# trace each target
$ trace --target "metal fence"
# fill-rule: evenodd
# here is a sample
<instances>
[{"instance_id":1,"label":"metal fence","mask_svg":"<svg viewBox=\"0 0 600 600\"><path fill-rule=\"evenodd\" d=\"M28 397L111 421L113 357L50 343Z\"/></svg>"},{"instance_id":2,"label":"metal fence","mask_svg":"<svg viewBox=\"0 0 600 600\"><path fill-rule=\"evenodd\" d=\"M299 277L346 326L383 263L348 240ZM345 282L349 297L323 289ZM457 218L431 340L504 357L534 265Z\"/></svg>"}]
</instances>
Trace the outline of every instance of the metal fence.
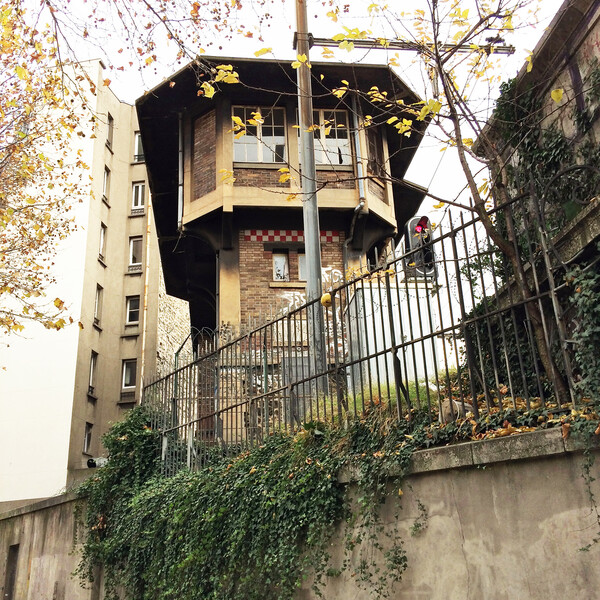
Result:
<instances>
[{"instance_id":1,"label":"metal fence","mask_svg":"<svg viewBox=\"0 0 600 600\"><path fill-rule=\"evenodd\" d=\"M284 314L232 340L217 335L205 355L144 387L143 399L163 437L162 456L167 473L184 466L195 468L215 454L237 454L275 431L292 431L314 420L339 421L376 406L398 419L410 419L416 409L427 411L432 420L448 421L468 411L478 414L509 407L531 409L548 403L562 409L576 402L568 337L568 303L564 296L564 264L536 216L537 205L530 200L490 215L498 231L514 231L514 250L521 261L523 281L516 277L515 267L487 236L480 220L469 213L446 214L442 223L411 251L399 248L375 267L350 276L331 292L331 304L323 307L319 301L288 309ZM322 329L323 346L315 351L316 327Z\"/></svg>"}]
</instances>

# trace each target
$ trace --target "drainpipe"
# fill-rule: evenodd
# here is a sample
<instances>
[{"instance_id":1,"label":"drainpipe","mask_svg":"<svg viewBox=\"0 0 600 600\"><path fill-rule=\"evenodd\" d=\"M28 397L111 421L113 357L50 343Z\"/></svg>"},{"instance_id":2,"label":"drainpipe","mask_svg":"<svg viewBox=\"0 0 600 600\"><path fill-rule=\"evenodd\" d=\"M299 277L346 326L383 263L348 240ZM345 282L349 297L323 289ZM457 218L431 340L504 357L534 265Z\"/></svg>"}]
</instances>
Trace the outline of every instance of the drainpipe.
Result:
<instances>
[{"instance_id":1,"label":"drainpipe","mask_svg":"<svg viewBox=\"0 0 600 600\"><path fill-rule=\"evenodd\" d=\"M356 153L356 166L359 194L359 201L354 210L353 216L348 236L343 245L344 280L346 279L348 267L348 248L353 239L355 225L358 217L365 205L365 198L364 173L361 153L360 148L359 124L358 119L358 104L355 95L352 99L353 129L354 142Z\"/></svg>"},{"instance_id":2,"label":"drainpipe","mask_svg":"<svg viewBox=\"0 0 600 600\"><path fill-rule=\"evenodd\" d=\"M140 382L139 403L141 404L143 400L144 383L147 357L146 356L146 349L148 333L148 315L149 287L151 260L150 248L151 234L152 205L151 194L148 192L146 226L145 261L144 287L143 300L143 322L141 351Z\"/></svg>"},{"instance_id":3,"label":"drainpipe","mask_svg":"<svg viewBox=\"0 0 600 600\"><path fill-rule=\"evenodd\" d=\"M183 119L181 111L178 115L178 203L177 224L177 228L180 233L182 229L183 209L183 182L184 178L183 173Z\"/></svg>"}]
</instances>

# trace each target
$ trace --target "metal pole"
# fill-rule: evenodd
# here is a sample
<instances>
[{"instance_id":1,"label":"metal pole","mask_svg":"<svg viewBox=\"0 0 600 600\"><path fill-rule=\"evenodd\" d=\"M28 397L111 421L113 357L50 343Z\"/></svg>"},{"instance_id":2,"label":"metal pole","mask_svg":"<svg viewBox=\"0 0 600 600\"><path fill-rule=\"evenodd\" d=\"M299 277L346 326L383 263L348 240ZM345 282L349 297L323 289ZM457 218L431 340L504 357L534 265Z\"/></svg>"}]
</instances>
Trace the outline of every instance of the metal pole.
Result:
<instances>
[{"instance_id":1,"label":"metal pole","mask_svg":"<svg viewBox=\"0 0 600 600\"><path fill-rule=\"evenodd\" d=\"M307 277L306 293L308 303L322 297L320 231L317 198L317 185L314 148L312 90L309 63L309 38L307 20L306 0L296 0L297 36L297 50L299 56L306 55L306 61L302 63L297 70L298 97L300 124L301 160L301 180ZM312 322L309 326L309 343L310 353L314 358L316 373L321 373L325 371L324 319L321 304L316 302L309 307L309 317Z\"/></svg>"}]
</instances>

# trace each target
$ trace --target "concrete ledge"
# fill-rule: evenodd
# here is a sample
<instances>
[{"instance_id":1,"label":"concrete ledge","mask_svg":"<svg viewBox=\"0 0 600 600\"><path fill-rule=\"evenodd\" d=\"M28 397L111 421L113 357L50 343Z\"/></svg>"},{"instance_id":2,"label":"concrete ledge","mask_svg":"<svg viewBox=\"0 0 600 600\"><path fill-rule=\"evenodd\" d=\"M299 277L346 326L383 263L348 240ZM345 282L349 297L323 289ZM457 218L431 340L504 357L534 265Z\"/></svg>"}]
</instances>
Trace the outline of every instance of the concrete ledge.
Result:
<instances>
[{"instance_id":1,"label":"concrete ledge","mask_svg":"<svg viewBox=\"0 0 600 600\"><path fill-rule=\"evenodd\" d=\"M412 458L412 462L410 472L414 474L417 473L425 472L470 466L474 465L472 448L475 442L465 442L457 445L428 449L415 452Z\"/></svg>"},{"instance_id":2,"label":"concrete ledge","mask_svg":"<svg viewBox=\"0 0 600 600\"><path fill-rule=\"evenodd\" d=\"M51 497L44 500L35 502L0 514L0 521L21 515L46 509L47 508L74 501L78 498L75 493L71 492Z\"/></svg>"},{"instance_id":3,"label":"concrete ledge","mask_svg":"<svg viewBox=\"0 0 600 600\"><path fill-rule=\"evenodd\" d=\"M472 442L473 464L477 465L551 455L564 453L565 449L560 428L543 430L487 440Z\"/></svg>"}]
</instances>

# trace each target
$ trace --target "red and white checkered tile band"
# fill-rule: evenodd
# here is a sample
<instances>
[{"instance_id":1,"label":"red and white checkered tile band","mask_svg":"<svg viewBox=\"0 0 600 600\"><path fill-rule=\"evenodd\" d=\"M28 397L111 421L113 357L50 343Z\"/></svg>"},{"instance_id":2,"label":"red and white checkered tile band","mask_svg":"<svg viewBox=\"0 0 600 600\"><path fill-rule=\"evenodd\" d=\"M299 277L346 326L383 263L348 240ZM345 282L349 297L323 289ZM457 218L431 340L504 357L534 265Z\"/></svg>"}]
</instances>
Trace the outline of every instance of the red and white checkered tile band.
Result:
<instances>
[{"instance_id":1,"label":"red and white checkered tile band","mask_svg":"<svg viewBox=\"0 0 600 600\"><path fill-rule=\"evenodd\" d=\"M304 242L303 230L244 230L244 241L270 242ZM339 231L323 230L320 233L320 241L324 243L340 242L340 235Z\"/></svg>"}]
</instances>

